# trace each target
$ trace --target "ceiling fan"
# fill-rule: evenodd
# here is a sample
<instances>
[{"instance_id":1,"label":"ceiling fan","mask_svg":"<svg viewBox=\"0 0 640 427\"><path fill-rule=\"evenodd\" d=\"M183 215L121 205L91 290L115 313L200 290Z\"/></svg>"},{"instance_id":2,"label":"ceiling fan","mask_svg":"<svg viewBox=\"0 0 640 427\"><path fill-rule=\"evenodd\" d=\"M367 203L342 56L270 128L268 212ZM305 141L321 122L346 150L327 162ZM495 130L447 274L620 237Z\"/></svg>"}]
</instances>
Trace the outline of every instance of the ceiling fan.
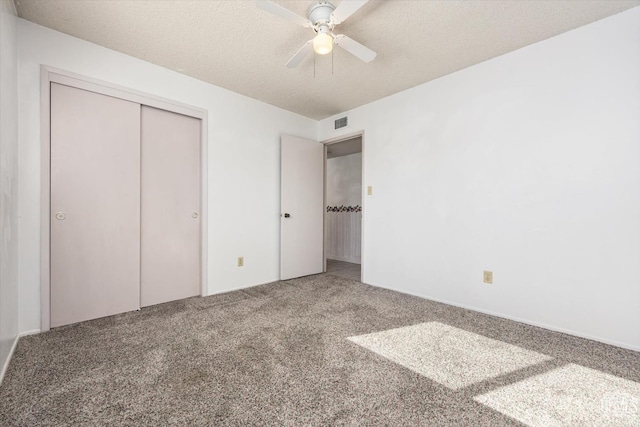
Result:
<instances>
[{"instance_id":1,"label":"ceiling fan","mask_svg":"<svg viewBox=\"0 0 640 427\"><path fill-rule=\"evenodd\" d=\"M316 33L315 37L304 44L291 58L285 65L289 68L296 68L301 62L312 50L321 55L331 53L334 44L340 47L365 62L370 62L377 56L375 52L347 36L333 33L335 26L343 22L369 1L367 0L343 0L337 7L326 1L321 1L310 8L306 19L286 8L267 0L257 0L256 5L261 9L291 21L306 28L311 28Z\"/></svg>"}]
</instances>

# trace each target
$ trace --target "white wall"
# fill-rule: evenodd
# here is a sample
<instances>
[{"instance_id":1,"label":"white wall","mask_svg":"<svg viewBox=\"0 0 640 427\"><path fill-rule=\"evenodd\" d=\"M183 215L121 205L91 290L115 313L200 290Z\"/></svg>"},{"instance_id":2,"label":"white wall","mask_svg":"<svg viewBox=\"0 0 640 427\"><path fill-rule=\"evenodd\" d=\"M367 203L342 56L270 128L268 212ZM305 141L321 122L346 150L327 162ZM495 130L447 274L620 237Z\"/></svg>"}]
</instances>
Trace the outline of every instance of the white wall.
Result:
<instances>
[{"instance_id":1,"label":"white wall","mask_svg":"<svg viewBox=\"0 0 640 427\"><path fill-rule=\"evenodd\" d=\"M25 331L40 329L40 128L40 64L48 65L209 110L208 164L209 232L208 292L215 293L277 280L279 276L279 228L280 224L279 141L281 132L317 140L317 122L177 73L22 20L18 19L20 110L20 182L21 186L20 267L21 281L20 310L20 330ZM241 269L236 266L237 256L244 256L245 264Z\"/></svg>"},{"instance_id":2,"label":"white wall","mask_svg":"<svg viewBox=\"0 0 640 427\"><path fill-rule=\"evenodd\" d=\"M364 185L373 185L373 195L364 197L364 282L427 297L640 350L640 7L516 51L348 112L350 130L365 130ZM332 129L333 117L319 123L320 141L341 135ZM482 270L494 271L494 285L482 284Z\"/></svg>"},{"instance_id":3,"label":"white wall","mask_svg":"<svg viewBox=\"0 0 640 427\"><path fill-rule=\"evenodd\" d=\"M326 174L326 180L327 184L326 191L326 201L328 206L352 206L361 205L362 193L362 153L355 153L353 154L327 159Z\"/></svg>"},{"instance_id":4,"label":"white wall","mask_svg":"<svg viewBox=\"0 0 640 427\"><path fill-rule=\"evenodd\" d=\"M1 381L18 333L18 140L18 119L16 33L16 13L12 0L1 0L0 7L0 381Z\"/></svg>"}]
</instances>

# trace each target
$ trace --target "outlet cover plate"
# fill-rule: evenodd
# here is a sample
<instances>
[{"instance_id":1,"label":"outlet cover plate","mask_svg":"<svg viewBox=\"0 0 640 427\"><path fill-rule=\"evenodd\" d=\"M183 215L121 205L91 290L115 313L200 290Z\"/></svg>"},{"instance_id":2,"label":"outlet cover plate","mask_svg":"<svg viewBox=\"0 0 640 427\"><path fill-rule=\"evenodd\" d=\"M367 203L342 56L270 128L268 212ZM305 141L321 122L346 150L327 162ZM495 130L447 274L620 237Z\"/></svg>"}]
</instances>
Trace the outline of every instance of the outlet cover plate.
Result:
<instances>
[{"instance_id":1,"label":"outlet cover plate","mask_svg":"<svg viewBox=\"0 0 640 427\"><path fill-rule=\"evenodd\" d=\"M493 282L493 272L491 271L484 271L483 274L483 282L488 284L492 284Z\"/></svg>"}]
</instances>

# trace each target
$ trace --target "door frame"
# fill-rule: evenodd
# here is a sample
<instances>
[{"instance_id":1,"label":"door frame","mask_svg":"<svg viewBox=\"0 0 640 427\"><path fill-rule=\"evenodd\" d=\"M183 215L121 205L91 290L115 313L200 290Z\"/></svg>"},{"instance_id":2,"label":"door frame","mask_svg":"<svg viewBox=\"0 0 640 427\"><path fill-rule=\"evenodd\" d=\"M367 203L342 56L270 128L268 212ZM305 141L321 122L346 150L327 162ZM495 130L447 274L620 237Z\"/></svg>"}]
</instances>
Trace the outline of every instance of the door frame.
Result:
<instances>
[{"instance_id":1,"label":"door frame","mask_svg":"<svg viewBox=\"0 0 640 427\"><path fill-rule=\"evenodd\" d=\"M50 164L51 159L50 134L50 91L51 83L56 83L105 95L157 108L199 119L201 123L200 144L201 167L200 182L200 282L201 296L207 296L207 253L208 231L207 192L208 174L207 163L208 143L208 114L207 110L85 76L48 66L41 65L40 105L41 125L41 170L40 249L41 333L50 330L50 212L51 171Z\"/></svg>"},{"instance_id":2,"label":"door frame","mask_svg":"<svg viewBox=\"0 0 640 427\"><path fill-rule=\"evenodd\" d=\"M327 193L327 156L328 146L359 137L362 137L362 145L361 188L362 217L361 228L361 274L360 281L365 284L364 276L365 252L364 252L365 208L366 203L365 184L365 133L363 129L362 130L347 134L321 141L324 146L324 157L323 162L324 166L323 205L323 272L327 272L326 241L326 215Z\"/></svg>"}]
</instances>

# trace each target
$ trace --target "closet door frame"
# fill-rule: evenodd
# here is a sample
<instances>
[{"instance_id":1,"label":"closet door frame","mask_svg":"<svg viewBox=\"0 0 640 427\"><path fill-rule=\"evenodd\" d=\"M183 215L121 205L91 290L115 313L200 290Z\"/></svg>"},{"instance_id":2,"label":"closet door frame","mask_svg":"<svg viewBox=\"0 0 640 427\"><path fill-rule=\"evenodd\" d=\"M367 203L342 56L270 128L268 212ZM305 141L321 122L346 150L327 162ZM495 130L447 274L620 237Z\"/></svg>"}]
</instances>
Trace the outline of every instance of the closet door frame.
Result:
<instances>
[{"instance_id":1,"label":"closet door frame","mask_svg":"<svg viewBox=\"0 0 640 427\"><path fill-rule=\"evenodd\" d=\"M50 330L50 299L51 295L50 270L50 238L51 170L50 99L51 83L56 83L105 95L180 114L199 119L201 124L200 141L200 160L201 164L200 187L200 296L207 296L207 238L208 234L207 189L208 175L207 171L208 111L203 109L117 85L62 70L53 67L42 65L41 70L41 88L40 95L41 117L41 201L40 224L41 228L40 249L41 328L42 332Z\"/></svg>"}]
</instances>

